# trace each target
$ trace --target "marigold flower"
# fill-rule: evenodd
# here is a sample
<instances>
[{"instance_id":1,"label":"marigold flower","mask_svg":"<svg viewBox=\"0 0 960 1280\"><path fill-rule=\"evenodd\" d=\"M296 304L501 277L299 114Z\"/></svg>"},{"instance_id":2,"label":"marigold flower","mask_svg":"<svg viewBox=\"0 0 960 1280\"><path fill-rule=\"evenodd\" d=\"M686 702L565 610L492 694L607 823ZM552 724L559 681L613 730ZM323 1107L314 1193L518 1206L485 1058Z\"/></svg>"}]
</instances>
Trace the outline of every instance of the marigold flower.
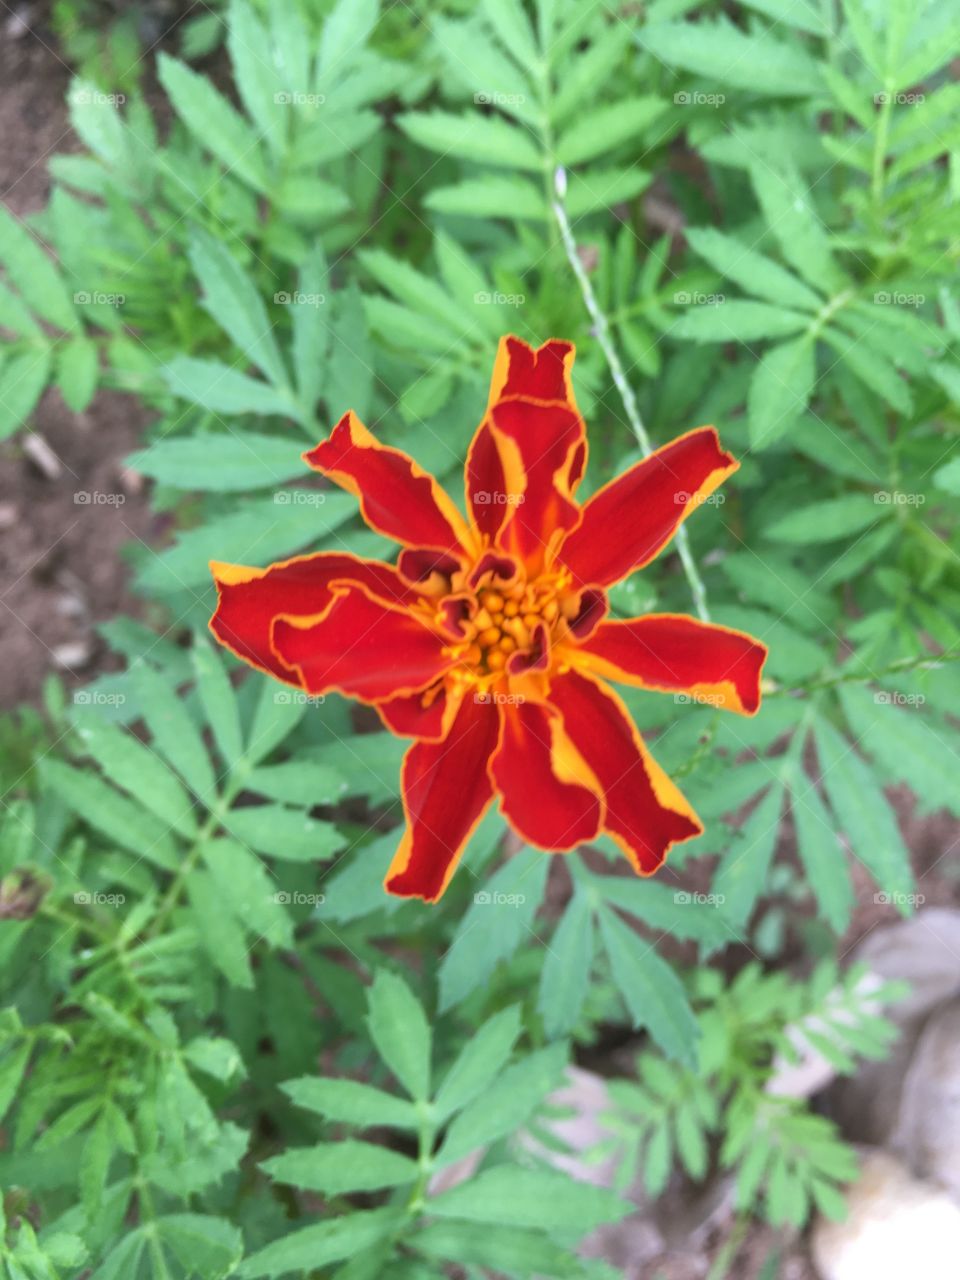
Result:
<instances>
[{"instance_id":1,"label":"marigold flower","mask_svg":"<svg viewBox=\"0 0 960 1280\"><path fill-rule=\"evenodd\" d=\"M432 476L402 451L382 444L348 411L325 441L303 456L309 465L357 496L366 524L402 546L395 565L335 552L300 556L262 569L212 563L220 600L210 626L218 640L243 660L313 696L335 691L375 707L388 730L414 739L401 768L406 828L384 884L390 893L435 901L443 894L469 836L496 797L506 819L524 841L546 850L566 851L607 832L641 876L656 872L673 844L702 834L702 825L684 796L652 757L609 681L680 693L750 716L758 710L765 646L744 633L677 614L653 614L623 621L608 618L606 589L652 561L667 546L682 521L740 465L722 449L714 427L700 427L668 443L578 505L575 495L587 458L586 432L571 389L572 344L554 339L535 349L515 336L501 339L486 412L469 448L465 469L466 519Z\"/></svg>"}]
</instances>

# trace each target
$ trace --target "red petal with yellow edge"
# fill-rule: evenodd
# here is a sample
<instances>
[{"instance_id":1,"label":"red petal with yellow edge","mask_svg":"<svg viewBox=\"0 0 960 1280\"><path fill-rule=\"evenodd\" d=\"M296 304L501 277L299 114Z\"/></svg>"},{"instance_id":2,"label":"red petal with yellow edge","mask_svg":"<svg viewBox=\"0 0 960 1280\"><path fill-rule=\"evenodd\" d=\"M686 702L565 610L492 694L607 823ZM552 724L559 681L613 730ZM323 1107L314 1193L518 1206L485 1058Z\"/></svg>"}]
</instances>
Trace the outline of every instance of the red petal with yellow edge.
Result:
<instances>
[{"instance_id":1,"label":"red petal with yellow edge","mask_svg":"<svg viewBox=\"0 0 960 1280\"><path fill-rule=\"evenodd\" d=\"M603 621L593 635L579 645L578 654L583 655L592 670L609 679L650 689L684 693L692 699L748 715L754 715L760 706L760 677L767 654L766 646L745 633L683 615L649 615L627 621Z\"/></svg>"},{"instance_id":2,"label":"red petal with yellow edge","mask_svg":"<svg viewBox=\"0 0 960 1280\"><path fill-rule=\"evenodd\" d=\"M721 448L718 435L713 427L701 427L680 437L650 455L602 488L585 504L580 524L566 537L558 556L581 584L608 586L650 562L671 540L683 519L712 493L740 464Z\"/></svg>"},{"instance_id":3,"label":"red petal with yellow edge","mask_svg":"<svg viewBox=\"0 0 960 1280\"><path fill-rule=\"evenodd\" d=\"M434 741L439 741L446 737L464 694L464 686L441 680L425 689L411 694L402 694L376 704L376 708L386 728L395 735Z\"/></svg>"},{"instance_id":4,"label":"red petal with yellow edge","mask_svg":"<svg viewBox=\"0 0 960 1280\"><path fill-rule=\"evenodd\" d=\"M498 740L498 712L494 703L476 700L469 693L464 699L447 737L441 742L416 742L405 755L402 774L404 807L408 825L384 883L389 893L435 901L443 894L467 842L492 800L493 790L486 767Z\"/></svg>"},{"instance_id":5,"label":"red petal with yellow edge","mask_svg":"<svg viewBox=\"0 0 960 1280\"><path fill-rule=\"evenodd\" d=\"M513 334L501 339L492 376L486 412L469 449L465 476L467 505L477 529L490 542L496 541L501 530L514 511L511 499L523 494L523 486L517 474L515 449L504 456L503 441L497 442L491 429L493 411L504 401L519 400L527 404L565 408L574 416L578 425L577 443L563 463L564 468L558 482L565 493L572 494L582 476L586 457L586 433L573 396L571 372L575 351L571 343L552 339L536 349ZM531 451L528 462L537 456Z\"/></svg>"},{"instance_id":6,"label":"red petal with yellow edge","mask_svg":"<svg viewBox=\"0 0 960 1280\"><path fill-rule=\"evenodd\" d=\"M451 500L435 479L422 469L404 452L381 444L351 411L343 416L328 439L303 455L306 462L358 498L363 516L369 526L406 546L453 552L459 556L470 539L465 523Z\"/></svg>"},{"instance_id":7,"label":"red petal with yellow edge","mask_svg":"<svg viewBox=\"0 0 960 1280\"><path fill-rule=\"evenodd\" d=\"M504 471L507 513L498 535L499 546L518 556L527 566L541 567L566 532L578 523L580 509L574 501L571 478L582 466L584 426L578 412L562 404L541 404L519 399L501 401L490 412L490 425Z\"/></svg>"},{"instance_id":8,"label":"red petal with yellow edge","mask_svg":"<svg viewBox=\"0 0 960 1280\"><path fill-rule=\"evenodd\" d=\"M445 653L446 641L406 609L392 607L357 585L349 584L335 588L333 603L318 618L281 616L273 625L273 649L287 666L298 670L303 688L313 696L335 690L363 701L378 701L422 689L439 679L453 662Z\"/></svg>"},{"instance_id":9,"label":"red petal with yellow edge","mask_svg":"<svg viewBox=\"0 0 960 1280\"><path fill-rule=\"evenodd\" d=\"M621 700L610 688L573 670L552 680L550 700L561 713L567 734L597 778L605 796L604 829L624 851L637 873L648 876L660 867L673 844L702 834L702 825L680 791L652 757L634 727Z\"/></svg>"},{"instance_id":10,"label":"red petal with yellow edge","mask_svg":"<svg viewBox=\"0 0 960 1280\"><path fill-rule=\"evenodd\" d=\"M239 658L280 679L300 686L299 678L280 658L271 645L271 626L278 616L314 616L322 613L333 601L332 583L345 580L362 583L370 593L382 599L402 606L413 601L414 595L393 567L378 561L364 560L350 554L321 553L296 558L261 569L211 561L211 568L218 591L218 607L209 625L216 638Z\"/></svg>"},{"instance_id":11,"label":"red petal with yellow edge","mask_svg":"<svg viewBox=\"0 0 960 1280\"><path fill-rule=\"evenodd\" d=\"M596 837L601 827L603 807L597 778L570 742L558 713L542 705L526 702L500 705L501 725L499 746L490 763L491 778L502 799L503 814L524 841L546 850L568 850Z\"/></svg>"}]
</instances>

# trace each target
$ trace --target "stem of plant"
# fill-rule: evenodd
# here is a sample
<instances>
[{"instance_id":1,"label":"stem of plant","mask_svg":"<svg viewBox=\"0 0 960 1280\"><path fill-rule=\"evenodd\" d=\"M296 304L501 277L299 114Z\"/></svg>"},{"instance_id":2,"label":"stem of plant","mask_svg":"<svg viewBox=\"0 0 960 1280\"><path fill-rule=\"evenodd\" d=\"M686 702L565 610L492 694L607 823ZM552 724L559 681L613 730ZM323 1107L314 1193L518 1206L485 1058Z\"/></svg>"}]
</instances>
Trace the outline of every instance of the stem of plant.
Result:
<instances>
[{"instance_id":1,"label":"stem of plant","mask_svg":"<svg viewBox=\"0 0 960 1280\"><path fill-rule=\"evenodd\" d=\"M620 395L629 424L644 456L649 456L653 451L633 390L629 383L612 337L608 320L597 299L587 273L579 256L576 242L565 207L566 174L562 168L557 168L554 182L555 195L552 206L568 261L580 287L583 300L594 326L594 333L606 359L614 383ZM692 594L698 616L704 621L710 621L705 587L690 547L686 529L681 525L676 532L675 545Z\"/></svg>"}]
</instances>

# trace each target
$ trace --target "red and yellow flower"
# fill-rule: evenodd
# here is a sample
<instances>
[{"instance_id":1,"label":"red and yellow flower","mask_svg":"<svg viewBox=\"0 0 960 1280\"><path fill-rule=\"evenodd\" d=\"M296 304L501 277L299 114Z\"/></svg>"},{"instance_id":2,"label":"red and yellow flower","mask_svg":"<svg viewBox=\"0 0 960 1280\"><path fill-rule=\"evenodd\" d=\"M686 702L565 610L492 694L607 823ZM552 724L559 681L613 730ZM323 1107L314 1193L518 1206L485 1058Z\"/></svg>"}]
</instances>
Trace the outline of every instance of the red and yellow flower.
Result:
<instances>
[{"instance_id":1,"label":"red and yellow flower","mask_svg":"<svg viewBox=\"0 0 960 1280\"><path fill-rule=\"evenodd\" d=\"M496 797L506 819L524 841L546 850L565 851L607 832L642 876L658 870L672 844L697 836L704 829L689 803L651 755L609 681L689 695L749 716L757 712L765 646L744 633L677 614L653 614L627 620L609 618L606 589L648 564L667 546L683 519L738 467L711 426L696 429L668 443L578 505L575 495L586 464L588 441L571 386L572 344L552 339L536 350L512 335L501 340L485 415L471 443L465 467L466 515L405 452L382 444L348 411L325 441L303 456L309 465L356 496L366 524L402 546L395 565L337 552L301 556L261 569L213 563L220 602L210 624L216 638L244 661L312 696L334 691L375 707L388 730L413 739L402 766L406 828L384 884L392 894L439 899L473 830Z\"/></svg>"}]
</instances>

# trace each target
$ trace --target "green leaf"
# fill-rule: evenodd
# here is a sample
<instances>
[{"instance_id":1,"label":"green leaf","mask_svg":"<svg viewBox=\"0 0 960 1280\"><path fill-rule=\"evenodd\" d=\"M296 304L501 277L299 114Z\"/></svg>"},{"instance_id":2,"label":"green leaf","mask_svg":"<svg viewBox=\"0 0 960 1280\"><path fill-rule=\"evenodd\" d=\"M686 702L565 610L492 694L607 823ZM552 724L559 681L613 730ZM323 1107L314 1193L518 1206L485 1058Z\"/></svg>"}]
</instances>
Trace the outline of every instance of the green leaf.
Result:
<instances>
[{"instance_id":1,"label":"green leaf","mask_svg":"<svg viewBox=\"0 0 960 1280\"><path fill-rule=\"evenodd\" d=\"M8 276L33 311L58 329L73 333L79 328L79 322L72 300L56 267L33 234L4 206L0 204L0 261Z\"/></svg>"},{"instance_id":2,"label":"green leaf","mask_svg":"<svg viewBox=\"0 0 960 1280\"><path fill-rule=\"evenodd\" d=\"M108 778L175 830L188 839L196 835L197 828L194 819L192 802L186 790L161 757L131 734L120 730L91 714L79 718L78 731L85 748L101 767Z\"/></svg>"},{"instance_id":3,"label":"green leaf","mask_svg":"<svg viewBox=\"0 0 960 1280\"><path fill-rule=\"evenodd\" d=\"M27 421L33 412L48 382L52 360L51 349L46 346L38 346L29 351L14 355L4 362L0 355L0 439L3 439Z\"/></svg>"},{"instance_id":4,"label":"green leaf","mask_svg":"<svg viewBox=\"0 0 960 1280\"><path fill-rule=\"evenodd\" d=\"M764 448L788 432L807 407L816 379L814 343L808 335L768 348L756 368L748 392L748 411L751 447L759 449Z\"/></svg>"},{"instance_id":5,"label":"green leaf","mask_svg":"<svg viewBox=\"0 0 960 1280\"><path fill-rule=\"evenodd\" d=\"M215 966L232 986L253 990L254 984L248 950L243 931L235 917L226 911L219 885L204 871L194 869L186 880L186 891L192 909L196 931L201 945Z\"/></svg>"},{"instance_id":6,"label":"green leaf","mask_svg":"<svg viewBox=\"0 0 960 1280\"><path fill-rule=\"evenodd\" d=\"M809 316L764 303L734 299L713 305L701 305L693 307L681 316L671 331L672 337L700 342L722 342L737 341L747 343L766 338L773 338L803 331L809 323Z\"/></svg>"},{"instance_id":7,"label":"green leaf","mask_svg":"<svg viewBox=\"0 0 960 1280\"><path fill-rule=\"evenodd\" d=\"M196 1276L200 1280L224 1280L233 1274L243 1255L243 1241L241 1231L226 1219L191 1213L164 1215L156 1220L155 1231L190 1277Z\"/></svg>"},{"instance_id":8,"label":"green leaf","mask_svg":"<svg viewBox=\"0 0 960 1280\"><path fill-rule=\"evenodd\" d=\"M224 824L233 836L257 851L286 861L309 862L325 859L345 844L345 839L333 823L312 818L303 809L291 809L277 804L266 804L233 809L224 820Z\"/></svg>"},{"instance_id":9,"label":"green leaf","mask_svg":"<svg viewBox=\"0 0 960 1280\"><path fill-rule=\"evenodd\" d=\"M160 370L162 377L173 394L218 414L254 414L262 416L295 417L294 405L288 395L279 393L273 386L251 377L219 361L177 355ZM210 476L213 471L211 464L219 460L210 455L210 437L200 437L195 440L169 442L193 446L195 452L207 452L203 461ZM196 484L181 487L216 488L216 483ZM136 456L140 461L149 460L152 449ZM292 468L288 474L293 475L304 470L301 462L296 472ZM288 446L287 456L293 449ZM274 439L275 446L282 443Z\"/></svg>"},{"instance_id":10,"label":"green leaf","mask_svg":"<svg viewBox=\"0 0 960 1280\"><path fill-rule=\"evenodd\" d=\"M832 256L829 236L818 217L805 184L795 168L785 163L779 170L767 164L756 164L751 169L751 179L769 229L779 243L784 257L806 281L819 290L829 293L842 286L844 279Z\"/></svg>"},{"instance_id":11,"label":"green leaf","mask_svg":"<svg viewBox=\"0 0 960 1280\"><path fill-rule=\"evenodd\" d=\"M319 239L301 266L298 283L303 302L295 302L292 312L292 359L300 405L308 417L313 414L322 387L327 359L328 335L328 322L324 314L329 283L327 261Z\"/></svg>"},{"instance_id":12,"label":"green leaf","mask_svg":"<svg viewBox=\"0 0 960 1280\"><path fill-rule=\"evenodd\" d=\"M592 907L587 894L576 891L549 943L543 968L537 1008L543 1018L545 1034L552 1037L568 1034L577 1023L589 988L595 945Z\"/></svg>"},{"instance_id":13,"label":"green leaf","mask_svg":"<svg viewBox=\"0 0 960 1280\"><path fill-rule=\"evenodd\" d=\"M334 1122L343 1122L365 1127L386 1126L411 1130L420 1127L420 1117L415 1107L407 1100L398 1098L364 1083L348 1079L304 1077L284 1083L282 1087L296 1105L319 1113Z\"/></svg>"},{"instance_id":14,"label":"green leaf","mask_svg":"<svg viewBox=\"0 0 960 1280\"><path fill-rule=\"evenodd\" d=\"M868 869L884 893L895 896L902 912L913 886L909 855L892 810L871 771L839 733L825 721L817 721L815 733L823 784L841 829L845 832L854 853Z\"/></svg>"},{"instance_id":15,"label":"green leaf","mask_svg":"<svg viewBox=\"0 0 960 1280\"><path fill-rule=\"evenodd\" d=\"M159 78L177 114L200 145L214 154L227 169L262 194L269 195L270 189L259 141L252 131L249 124L217 90L208 76L196 72L181 62L161 52L157 61Z\"/></svg>"},{"instance_id":16,"label":"green leaf","mask_svg":"<svg viewBox=\"0 0 960 1280\"><path fill-rule=\"evenodd\" d=\"M870 347L865 339L838 333L837 329L829 328L824 333L825 339L833 348L847 367L866 385L901 414L911 413L913 403L908 384L898 373L895 366L886 354Z\"/></svg>"},{"instance_id":17,"label":"green leaf","mask_svg":"<svg viewBox=\"0 0 960 1280\"><path fill-rule=\"evenodd\" d=\"M196 688L208 723L221 756L228 769L232 770L243 754L243 742L239 711L232 686L224 668L220 655L204 637L196 635L191 653L192 662L196 678Z\"/></svg>"},{"instance_id":18,"label":"green leaf","mask_svg":"<svg viewBox=\"0 0 960 1280\"><path fill-rule=\"evenodd\" d=\"M765 890L767 876L776 844L783 801L782 787L773 786L760 801L728 848L713 883L712 891L724 900L724 914L738 927L744 927L757 900Z\"/></svg>"},{"instance_id":19,"label":"green leaf","mask_svg":"<svg viewBox=\"0 0 960 1280\"><path fill-rule=\"evenodd\" d=\"M283 903L284 892L257 856L236 841L220 837L204 843L202 851L203 859L225 907L257 939L264 938L272 947L289 947L293 945L294 935L293 922Z\"/></svg>"},{"instance_id":20,"label":"green leaf","mask_svg":"<svg viewBox=\"0 0 960 1280\"><path fill-rule=\"evenodd\" d=\"M368 994L368 1023L374 1043L382 1059L415 1101L427 1101L430 1093L431 1032L422 1006L399 977L381 969L377 973Z\"/></svg>"},{"instance_id":21,"label":"green leaf","mask_svg":"<svg viewBox=\"0 0 960 1280\"><path fill-rule=\"evenodd\" d=\"M696 1058L697 1025L682 985L673 970L657 953L653 945L632 930L609 907L603 906L599 913L601 932L610 960L614 980L626 1003L636 1027L645 1027L668 1056L694 1067Z\"/></svg>"},{"instance_id":22,"label":"green leaf","mask_svg":"<svg viewBox=\"0 0 960 1280\"><path fill-rule=\"evenodd\" d=\"M461 115L440 111L428 113L408 113L397 117L397 123L405 133L421 146L444 155L452 154L475 162L539 172L542 167L542 157L526 130L510 124L501 117L481 115L477 112Z\"/></svg>"},{"instance_id":23,"label":"green leaf","mask_svg":"<svg viewBox=\"0 0 960 1280\"><path fill-rule=\"evenodd\" d=\"M933 477L933 483L942 490L956 496L960 496L960 456L956 456L935 471Z\"/></svg>"},{"instance_id":24,"label":"green leaf","mask_svg":"<svg viewBox=\"0 0 960 1280\"><path fill-rule=\"evenodd\" d=\"M196 275L204 290L204 304L211 315L241 350L277 387L286 387L288 383L286 371L263 302L252 281L224 243L199 228L191 233L189 256Z\"/></svg>"},{"instance_id":25,"label":"green leaf","mask_svg":"<svg viewBox=\"0 0 960 1280\"><path fill-rule=\"evenodd\" d=\"M232 429L227 433L162 439L149 447L127 456L126 465L162 483L175 488L219 492L237 492L276 486L286 480L301 477L305 471L299 444L279 437Z\"/></svg>"},{"instance_id":26,"label":"green leaf","mask_svg":"<svg viewBox=\"0 0 960 1280\"><path fill-rule=\"evenodd\" d=\"M379 16L379 0L338 0L324 24L319 53L319 66L324 75L336 72L342 76L371 35Z\"/></svg>"},{"instance_id":27,"label":"green leaf","mask_svg":"<svg viewBox=\"0 0 960 1280\"><path fill-rule=\"evenodd\" d=\"M561 165L572 166L584 163L615 148L639 135L666 110L666 102L660 98L648 96L623 99L615 103L598 108L583 116L562 133L556 145L557 159Z\"/></svg>"},{"instance_id":28,"label":"green leaf","mask_svg":"<svg viewBox=\"0 0 960 1280\"><path fill-rule=\"evenodd\" d=\"M82 335L61 344L57 352L57 383L64 401L73 412L80 413L88 407L95 393L99 377L99 359L96 344Z\"/></svg>"},{"instance_id":29,"label":"green leaf","mask_svg":"<svg viewBox=\"0 0 960 1280\"><path fill-rule=\"evenodd\" d=\"M538 851L524 851L516 854L497 871L484 889L474 894L474 901L465 913L439 969L440 1009L447 1010L488 981L500 961L512 955L525 937L533 934L532 922L541 901L549 861Z\"/></svg>"},{"instance_id":30,"label":"green leaf","mask_svg":"<svg viewBox=\"0 0 960 1280\"><path fill-rule=\"evenodd\" d=\"M274 1181L288 1183L303 1189L331 1195L401 1186L414 1182L418 1175L418 1163L385 1147L351 1139L323 1143L307 1148L287 1151L264 1162L261 1166Z\"/></svg>"},{"instance_id":31,"label":"green leaf","mask_svg":"<svg viewBox=\"0 0 960 1280\"><path fill-rule=\"evenodd\" d=\"M798 545L808 545L848 538L861 533L888 514L890 509L861 493L851 493L835 499L827 499L809 504L780 518L766 529L767 536L777 541Z\"/></svg>"},{"instance_id":32,"label":"green leaf","mask_svg":"<svg viewBox=\"0 0 960 1280\"><path fill-rule=\"evenodd\" d=\"M0 1121L2 1121L14 1100L30 1059L33 1048L33 1043L29 1040L18 1048L7 1052L0 1062Z\"/></svg>"},{"instance_id":33,"label":"green leaf","mask_svg":"<svg viewBox=\"0 0 960 1280\"><path fill-rule=\"evenodd\" d=\"M822 299L796 276L776 262L735 238L711 227L686 229L685 235L692 248L721 274L736 283L748 293L780 306L816 311L823 305Z\"/></svg>"},{"instance_id":34,"label":"green leaf","mask_svg":"<svg viewBox=\"0 0 960 1280\"><path fill-rule=\"evenodd\" d=\"M456 1259L459 1265L490 1269L516 1277L553 1276L571 1276L583 1273L573 1271L570 1252L544 1234L532 1230L499 1225L492 1232L487 1224L452 1221L434 1222L417 1228L410 1240L411 1247L420 1253L440 1261Z\"/></svg>"},{"instance_id":35,"label":"green leaf","mask_svg":"<svg viewBox=\"0 0 960 1280\"><path fill-rule=\"evenodd\" d=\"M582 1235L604 1223L618 1221L631 1212L633 1208L607 1189L576 1181L562 1174L551 1171L499 1166L482 1172L428 1202L429 1216L516 1227L537 1228L572 1235Z\"/></svg>"},{"instance_id":36,"label":"green leaf","mask_svg":"<svg viewBox=\"0 0 960 1280\"><path fill-rule=\"evenodd\" d=\"M834 831L832 820L815 786L797 763L792 770L790 777L791 809L796 830L799 856L810 888L823 915L838 934L843 934L849 923L853 905L853 893L846 856Z\"/></svg>"},{"instance_id":37,"label":"green leaf","mask_svg":"<svg viewBox=\"0 0 960 1280\"><path fill-rule=\"evenodd\" d=\"M470 1038L448 1071L436 1095L434 1106L438 1119L444 1119L470 1102L486 1088L507 1062L521 1029L520 1006L512 1005L502 1010L486 1021Z\"/></svg>"},{"instance_id":38,"label":"green leaf","mask_svg":"<svg viewBox=\"0 0 960 1280\"><path fill-rule=\"evenodd\" d=\"M755 93L781 97L802 97L819 92L820 79L817 65L799 41L781 42L771 34L758 31L748 36L725 18L715 20L702 18L695 23L673 22L653 22L638 28L636 38L640 46L668 65L682 68L704 77L708 84L728 84Z\"/></svg>"},{"instance_id":39,"label":"green leaf","mask_svg":"<svg viewBox=\"0 0 960 1280\"><path fill-rule=\"evenodd\" d=\"M217 782L199 730L175 690L154 668L141 659L131 667L130 674L139 706L153 739L153 746L167 759L190 789L209 807L214 803L217 792Z\"/></svg>"},{"instance_id":40,"label":"green leaf","mask_svg":"<svg viewBox=\"0 0 960 1280\"><path fill-rule=\"evenodd\" d=\"M39 767L42 778L79 817L118 845L168 871L176 871L179 861L166 823L160 822L93 774L76 769L50 758L42 761Z\"/></svg>"},{"instance_id":41,"label":"green leaf","mask_svg":"<svg viewBox=\"0 0 960 1280\"><path fill-rule=\"evenodd\" d=\"M381 1208L365 1212L350 1213L320 1222L288 1234L250 1256L240 1266L238 1275L249 1280L257 1280L261 1277L275 1277L296 1271L309 1271L357 1254L393 1232L405 1218L403 1209Z\"/></svg>"},{"instance_id":42,"label":"green leaf","mask_svg":"<svg viewBox=\"0 0 960 1280\"><path fill-rule=\"evenodd\" d=\"M246 788L270 799L289 804L311 807L322 804L332 804L343 798L348 787L342 776L331 766L321 765L309 760L298 759L271 766L263 766L252 771L245 780Z\"/></svg>"},{"instance_id":43,"label":"green leaf","mask_svg":"<svg viewBox=\"0 0 960 1280\"><path fill-rule=\"evenodd\" d=\"M547 220L548 209L541 192L529 182L516 178L492 176L482 179L470 179L453 186L434 188L425 199L426 206L436 212L473 218L490 218Z\"/></svg>"},{"instance_id":44,"label":"green leaf","mask_svg":"<svg viewBox=\"0 0 960 1280\"><path fill-rule=\"evenodd\" d=\"M505 1068L497 1079L477 1097L452 1121L436 1159L438 1165L449 1164L488 1144L519 1131L550 1091L559 1085L568 1055L566 1043L559 1042L551 1046L531 1054Z\"/></svg>"}]
</instances>

